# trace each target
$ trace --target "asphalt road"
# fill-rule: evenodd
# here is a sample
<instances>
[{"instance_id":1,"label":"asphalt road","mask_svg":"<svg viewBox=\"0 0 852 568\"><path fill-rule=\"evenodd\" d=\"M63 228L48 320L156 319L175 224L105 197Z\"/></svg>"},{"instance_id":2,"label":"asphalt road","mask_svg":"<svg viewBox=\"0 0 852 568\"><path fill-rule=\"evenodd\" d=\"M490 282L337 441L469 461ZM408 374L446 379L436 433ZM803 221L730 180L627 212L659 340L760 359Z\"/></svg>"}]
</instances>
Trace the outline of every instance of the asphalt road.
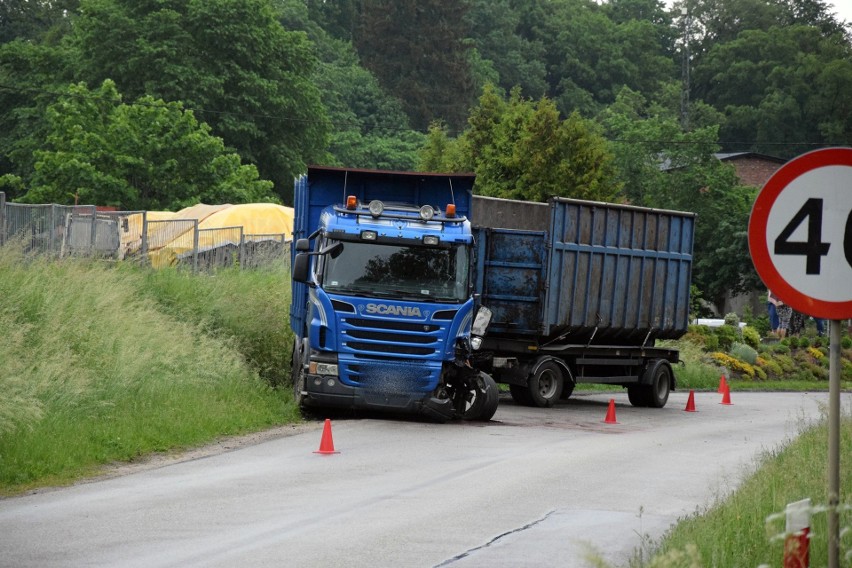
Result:
<instances>
[{"instance_id":1,"label":"asphalt road","mask_svg":"<svg viewBox=\"0 0 852 568\"><path fill-rule=\"evenodd\" d=\"M411 567L591 566L585 559L591 549L613 566L623 565L645 543L658 539L672 523L726 495L756 466L758 456L795 436L808 421L819 418L827 393L732 393L732 405L721 405L721 394L696 392L696 412L684 412L688 393L676 392L665 409L633 409L621 393L615 395L617 424L604 424L610 395L580 395L552 409L523 408L503 399L493 422L438 425L406 419L334 417L331 432L337 455L318 455L322 422L302 432L220 454L70 487L0 500L0 567L181 567L284 566ZM852 401L845 393L844 408Z\"/></svg>"}]
</instances>

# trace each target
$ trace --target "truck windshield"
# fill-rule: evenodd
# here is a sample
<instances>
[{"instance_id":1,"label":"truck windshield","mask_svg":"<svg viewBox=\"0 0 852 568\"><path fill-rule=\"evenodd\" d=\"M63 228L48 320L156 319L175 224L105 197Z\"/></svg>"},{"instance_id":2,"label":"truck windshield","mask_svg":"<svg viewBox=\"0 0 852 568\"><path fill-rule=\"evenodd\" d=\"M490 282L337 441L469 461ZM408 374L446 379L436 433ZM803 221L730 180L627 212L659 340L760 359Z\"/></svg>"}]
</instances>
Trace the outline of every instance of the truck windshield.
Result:
<instances>
[{"instance_id":1,"label":"truck windshield","mask_svg":"<svg viewBox=\"0 0 852 568\"><path fill-rule=\"evenodd\" d=\"M468 277L469 265L467 248L462 245L455 245L448 248L436 248L421 246L405 246L358 242L343 242L343 249L339 254L326 257L322 275L323 288L330 292L343 294L372 295L402 299L462 302L466 300L468 289Z\"/></svg>"}]
</instances>

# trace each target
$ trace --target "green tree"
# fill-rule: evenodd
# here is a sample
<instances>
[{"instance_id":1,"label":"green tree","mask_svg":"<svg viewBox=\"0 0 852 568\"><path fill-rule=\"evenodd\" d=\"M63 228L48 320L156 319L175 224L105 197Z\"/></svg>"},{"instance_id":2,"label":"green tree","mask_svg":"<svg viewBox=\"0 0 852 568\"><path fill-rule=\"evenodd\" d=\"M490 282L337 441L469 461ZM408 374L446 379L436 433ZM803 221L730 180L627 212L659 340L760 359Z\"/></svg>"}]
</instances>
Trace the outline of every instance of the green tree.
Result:
<instances>
[{"instance_id":1,"label":"green tree","mask_svg":"<svg viewBox=\"0 0 852 568\"><path fill-rule=\"evenodd\" d=\"M440 172L450 172L472 170L462 151L462 145L455 139L451 139L448 135L447 128L441 122L434 122L430 127L423 145L418 152L418 162L416 167L417 171Z\"/></svg>"},{"instance_id":2,"label":"green tree","mask_svg":"<svg viewBox=\"0 0 852 568\"><path fill-rule=\"evenodd\" d=\"M327 157L317 163L326 165L399 170L411 170L416 162L416 153L423 140L423 135L411 130L400 100L384 92L373 74L363 67L351 43L333 37L315 23L309 15L310 4L306 7L302 0L287 0L282 5L282 23L288 29L305 31L314 46L318 61L311 79L321 92L321 99L333 128L330 135Z\"/></svg>"},{"instance_id":3,"label":"green tree","mask_svg":"<svg viewBox=\"0 0 852 568\"><path fill-rule=\"evenodd\" d=\"M71 59L68 51L60 47L22 40L16 40L0 46L0 108L4 109L0 114L0 174L12 175L19 181L10 185L0 185L0 190L5 191L9 200L21 195L20 187L26 187L34 170L35 159L34 154L46 137L45 115L47 106L55 100L55 91L71 80Z\"/></svg>"},{"instance_id":4,"label":"green tree","mask_svg":"<svg viewBox=\"0 0 852 568\"><path fill-rule=\"evenodd\" d=\"M695 130L682 132L673 104L665 105L650 103L639 93L624 88L615 103L598 117L612 141L620 180L624 182L629 200L638 205L697 213L694 243L693 279L704 297L721 308L726 294L756 289L760 284L750 258L747 240L748 218L756 192L755 188L741 186L732 167L721 162L714 154L718 149L718 125L701 126L697 121ZM697 104L699 118L712 117L711 113Z\"/></svg>"},{"instance_id":5,"label":"green tree","mask_svg":"<svg viewBox=\"0 0 852 568\"><path fill-rule=\"evenodd\" d=\"M44 38L49 40L53 37L59 37L69 29L71 16L77 11L79 0L4 0L0 5L0 44L17 39L35 40Z\"/></svg>"},{"instance_id":6,"label":"green tree","mask_svg":"<svg viewBox=\"0 0 852 568\"><path fill-rule=\"evenodd\" d=\"M442 120L455 129L461 128L474 94L468 51L471 46L466 41L465 16L468 7L466 1L435 0L364 0L354 43L365 66L375 74L383 88L401 100L413 128L424 131L433 120Z\"/></svg>"},{"instance_id":7,"label":"green tree","mask_svg":"<svg viewBox=\"0 0 852 568\"><path fill-rule=\"evenodd\" d=\"M222 140L211 135L207 125L196 120L192 112L185 111L180 103L169 103L146 96L131 104L123 104L113 82L107 79L97 91L89 91L84 84L71 85L61 97L47 109L48 132L41 150L36 151L35 174L23 201L39 203L90 203L115 206L127 210L150 209L179 209L199 202L216 203L240 203L272 200L271 182L259 179L255 166L242 164L236 154L226 152Z\"/></svg>"},{"instance_id":8,"label":"green tree","mask_svg":"<svg viewBox=\"0 0 852 568\"><path fill-rule=\"evenodd\" d=\"M670 79L675 71L671 55L673 51L673 37L669 18L658 3L651 1L616 2L600 5L592 0L556 0L549 2L531 2L523 4L519 28L524 37L543 46L549 86L547 96L555 101L560 111L566 116L576 109L585 116L592 116L614 100L619 89L625 85L644 93L654 93L660 84Z\"/></svg>"},{"instance_id":9,"label":"green tree","mask_svg":"<svg viewBox=\"0 0 852 568\"><path fill-rule=\"evenodd\" d=\"M696 94L708 103L725 112L727 119L721 131L723 140L739 142L736 147L729 145L726 150L752 150L790 158L821 143L848 144L852 137L852 46L837 35L826 37L817 27L796 25L784 27L772 27L767 31L753 30L743 31L736 39L712 48L694 73Z\"/></svg>"},{"instance_id":10,"label":"green tree","mask_svg":"<svg viewBox=\"0 0 852 568\"><path fill-rule=\"evenodd\" d=\"M326 32L335 38L347 41L353 40L355 26L359 20L361 0L336 0L332 2L325 0L304 0L310 19L315 22Z\"/></svg>"},{"instance_id":11,"label":"green tree","mask_svg":"<svg viewBox=\"0 0 852 568\"><path fill-rule=\"evenodd\" d=\"M615 181L612 159L605 142L593 123L573 113L565 120L561 119L553 101L544 98L536 102L521 97L519 88L514 89L506 101L493 86L488 85L469 119L469 128L452 144L442 140L440 129L433 128L421 155L423 168L473 170L477 176L476 190L483 195L543 202L550 196L572 197L610 202L619 198L619 184Z\"/></svg>"},{"instance_id":12,"label":"green tree","mask_svg":"<svg viewBox=\"0 0 852 568\"><path fill-rule=\"evenodd\" d=\"M496 74L490 81L507 91L518 85L525 96L540 97L548 93L547 73L544 57L544 47L541 41L528 39L520 34L521 13L511 0L470 0L471 9L467 16L470 35L479 56L490 64Z\"/></svg>"},{"instance_id":13,"label":"green tree","mask_svg":"<svg viewBox=\"0 0 852 568\"><path fill-rule=\"evenodd\" d=\"M246 161L255 164L263 177L275 182L277 192L288 202L291 198L293 177L304 170L307 163L318 162L324 158L329 127L317 87L310 80L316 62L311 45L303 32L287 32L278 21L279 14L269 0L192 0L180 2L166 2L159 0L81 0L81 14L75 22L73 38L79 57L79 79L96 85L108 78L113 79L122 93L131 101L146 95L169 101L182 101L186 107L192 109Z\"/></svg>"},{"instance_id":14,"label":"green tree","mask_svg":"<svg viewBox=\"0 0 852 568\"><path fill-rule=\"evenodd\" d=\"M760 31L767 32L774 27L785 27L799 25L817 27L824 36L845 36L848 42L848 32L830 11L829 4L823 0L682 0L674 3L673 11L679 13L682 8L687 7L692 23L692 50L696 65L701 65L703 58L712 48L736 40L743 31Z\"/></svg>"}]
</instances>

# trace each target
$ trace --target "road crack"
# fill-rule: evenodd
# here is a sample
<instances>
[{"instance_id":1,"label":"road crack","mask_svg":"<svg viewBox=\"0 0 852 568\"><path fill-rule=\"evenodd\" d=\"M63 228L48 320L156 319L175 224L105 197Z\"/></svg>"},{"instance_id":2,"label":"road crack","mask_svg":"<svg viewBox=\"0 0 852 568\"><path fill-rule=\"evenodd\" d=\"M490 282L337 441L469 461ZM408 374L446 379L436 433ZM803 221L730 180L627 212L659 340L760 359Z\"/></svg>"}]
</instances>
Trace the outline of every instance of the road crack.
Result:
<instances>
[{"instance_id":1,"label":"road crack","mask_svg":"<svg viewBox=\"0 0 852 568\"><path fill-rule=\"evenodd\" d=\"M542 517L522 526L503 533L495 537L486 543L482 545L469 549L434 566L433 568L438 568L447 566L470 555L476 551L485 549L496 543L505 537L525 531L539 524L549 518L556 510L551 510Z\"/></svg>"}]
</instances>

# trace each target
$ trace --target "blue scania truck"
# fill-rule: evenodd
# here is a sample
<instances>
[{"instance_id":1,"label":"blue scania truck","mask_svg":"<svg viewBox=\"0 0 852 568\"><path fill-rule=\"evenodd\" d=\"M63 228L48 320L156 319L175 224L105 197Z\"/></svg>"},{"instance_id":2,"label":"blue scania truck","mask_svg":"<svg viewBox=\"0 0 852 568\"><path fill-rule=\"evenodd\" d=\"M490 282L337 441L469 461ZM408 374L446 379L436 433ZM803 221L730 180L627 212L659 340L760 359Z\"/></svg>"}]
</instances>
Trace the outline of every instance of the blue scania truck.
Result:
<instances>
[{"instance_id":1,"label":"blue scania truck","mask_svg":"<svg viewBox=\"0 0 852 568\"><path fill-rule=\"evenodd\" d=\"M436 420L490 420L498 408L498 382L507 384L515 402L545 408L569 396L578 383L621 384L634 406L663 407L676 383L671 365L680 359L677 350L655 344L656 340L680 338L687 329L695 215L688 213L559 198L544 204L473 196L473 174L436 174L321 167L311 167L295 183L291 324L295 337L292 360L293 393L302 408L337 407L424 413Z\"/></svg>"}]
</instances>

